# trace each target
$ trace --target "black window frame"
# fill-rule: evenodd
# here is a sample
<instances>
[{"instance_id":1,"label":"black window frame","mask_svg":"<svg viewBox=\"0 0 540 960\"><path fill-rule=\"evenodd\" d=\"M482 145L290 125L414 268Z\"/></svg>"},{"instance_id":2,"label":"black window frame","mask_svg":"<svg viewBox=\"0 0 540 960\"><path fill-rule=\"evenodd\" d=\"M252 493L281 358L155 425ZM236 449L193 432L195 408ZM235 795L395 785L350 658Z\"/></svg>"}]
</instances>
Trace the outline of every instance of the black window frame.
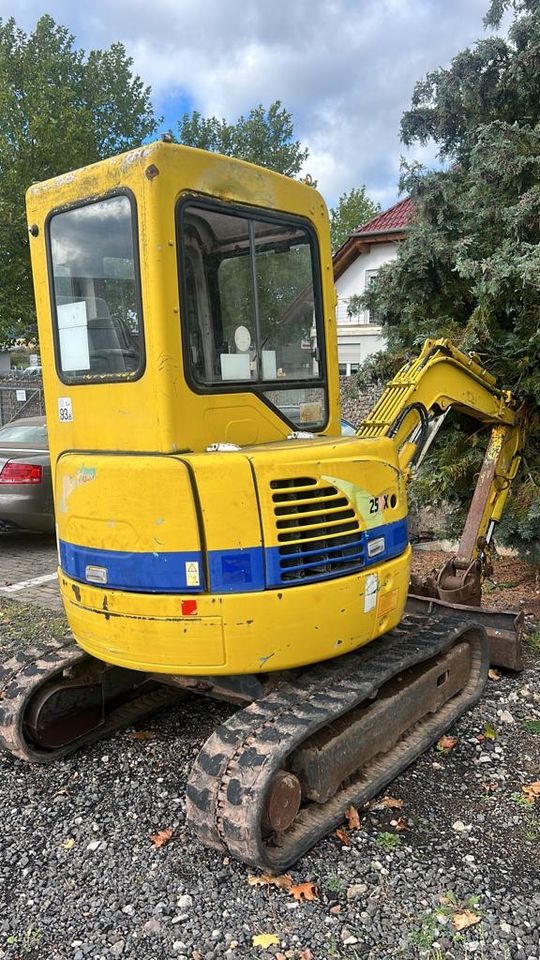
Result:
<instances>
[{"instance_id":1,"label":"black window frame","mask_svg":"<svg viewBox=\"0 0 540 960\"><path fill-rule=\"evenodd\" d=\"M73 386L136 382L142 378L146 370L147 359L142 294L142 280L140 262L138 220L138 210L135 194L128 188L117 188L102 194L81 199L53 208L47 215L45 222L45 235L47 270L48 274L52 329L56 373L60 381L67 386ZM121 196L126 196L130 204L132 241L134 257L135 285L139 320L141 329L140 338L141 354L139 369L121 373L111 373L87 374L81 377L66 378L65 372L61 369L59 332L50 228L54 216Z\"/></svg>"},{"instance_id":2,"label":"black window frame","mask_svg":"<svg viewBox=\"0 0 540 960\"><path fill-rule=\"evenodd\" d=\"M253 393L294 431L301 429L298 423L291 420L265 396L265 392L313 388L324 390L325 418L319 425L309 426L310 432L321 433L327 428L330 417L326 353L326 331L324 321L320 255L317 235L311 222L303 217L246 204L225 201L191 192L179 196L176 202L175 211L180 328L183 352L183 366L186 383L195 394L203 395ZM193 376L189 360L190 355L187 323L183 323L188 297L186 278L186 256L183 243L184 210L189 206L217 213L222 213L241 218L299 227L309 235L313 274L314 308L319 370L319 377L297 380L273 380L253 382L245 380L231 381L220 381L213 384L203 384Z\"/></svg>"}]
</instances>

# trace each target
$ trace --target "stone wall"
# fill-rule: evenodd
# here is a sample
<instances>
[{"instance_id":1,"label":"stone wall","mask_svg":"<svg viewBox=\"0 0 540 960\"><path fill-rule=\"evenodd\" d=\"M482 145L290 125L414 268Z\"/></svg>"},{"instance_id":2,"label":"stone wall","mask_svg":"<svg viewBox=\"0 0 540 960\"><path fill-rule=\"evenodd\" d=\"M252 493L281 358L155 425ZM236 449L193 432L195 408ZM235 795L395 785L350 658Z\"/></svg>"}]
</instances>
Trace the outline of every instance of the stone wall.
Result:
<instances>
[{"instance_id":1,"label":"stone wall","mask_svg":"<svg viewBox=\"0 0 540 960\"><path fill-rule=\"evenodd\" d=\"M354 426L357 427L370 411L381 395L384 389L385 384L370 384L360 389L357 376L340 377L340 387L342 416Z\"/></svg>"}]
</instances>

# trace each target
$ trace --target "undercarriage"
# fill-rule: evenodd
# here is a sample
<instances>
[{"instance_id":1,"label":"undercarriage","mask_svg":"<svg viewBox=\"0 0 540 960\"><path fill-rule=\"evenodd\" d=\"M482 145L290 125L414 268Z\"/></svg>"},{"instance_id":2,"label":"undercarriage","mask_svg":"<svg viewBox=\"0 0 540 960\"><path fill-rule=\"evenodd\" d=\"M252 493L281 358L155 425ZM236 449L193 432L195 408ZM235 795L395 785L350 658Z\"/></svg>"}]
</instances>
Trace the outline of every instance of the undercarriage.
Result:
<instances>
[{"instance_id":1,"label":"undercarriage","mask_svg":"<svg viewBox=\"0 0 540 960\"><path fill-rule=\"evenodd\" d=\"M273 675L221 678L165 677L108 666L82 652L73 642L58 643L41 650L33 648L5 663L0 672L0 746L24 760L49 763L194 693L231 701L242 707L207 739L194 763L187 788L189 825L204 844L225 852L242 861L275 872L286 868L341 822L349 805L361 805L384 788L481 696L490 660L488 633L468 616L431 603L431 609L409 614L396 629L355 652L308 668Z\"/></svg>"}]
</instances>

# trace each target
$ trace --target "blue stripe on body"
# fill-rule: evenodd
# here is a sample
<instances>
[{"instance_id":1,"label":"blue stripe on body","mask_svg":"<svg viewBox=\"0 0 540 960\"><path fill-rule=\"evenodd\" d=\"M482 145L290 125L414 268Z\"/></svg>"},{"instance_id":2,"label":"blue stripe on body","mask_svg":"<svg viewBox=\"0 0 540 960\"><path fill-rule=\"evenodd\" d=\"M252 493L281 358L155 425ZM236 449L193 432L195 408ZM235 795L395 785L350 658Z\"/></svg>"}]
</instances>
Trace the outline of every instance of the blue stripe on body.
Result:
<instances>
[{"instance_id":1,"label":"blue stripe on body","mask_svg":"<svg viewBox=\"0 0 540 960\"><path fill-rule=\"evenodd\" d=\"M153 552L118 551L84 547L59 540L60 564L63 571L72 578L84 583L92 582L86 578L86 567L90 565L106 568L107 574L107 582L104 587L136 592L175 593L202 593L205 589L204 568L201 551ZM188 563L198 563L200 583L198 586L188 586L186 580L187 576L186 567ZM92 586L101 586L93 582Z\"/></svg>"},{"instance_id":2,"label":"blue stripe on body","mask_svg":"<svg viewBox=\"0 0 540 960\"><path fill-rule=\"evenodd\" d=\"M265 589L264 562L264 556L262 547L217 551L209 551L210 593L231 593L261 591Z\"/></svg>"},{"instance_id":3,"label":"blue stripe on body","mask_svg":"<svg viewBox=\"0 0 540 960\"><path fill-rule=\"evenodd\" d=\"M305 583L323 581L353 574L367 567L374 566L403 553L408 544L408 529L407 518L383 524L369 530L346 534L349 539L348 543L337 544L335 539L330 538L317 549L315 540L310 542L311 549L301 541L284 543L280 546L266 549L267 577L267 587L290 587ZM368 554L368 542L384 537L384 550L371 558ZM298 546L298 553L286 553L285 548ZM330 571L320 570L323 566L333 564L334 568Z\"/></svg>"},{"instance_id":4,"label":"blue stripe on body","mask_svg":"<svg viewBox=\"0 0 540 960\"><path fill-rule=\"evenodd\" d=\"M303 550L299 541L300 553L284 556L278 547L209 551L208 558L210 581L209 592L221 594L261 591L270 588L294 586L305 583L323 581L353 574L364 568L376 565L403 553L408 543L407 518L358 533L347 545L336 545L330 541L318 549ZM60 541L60 566L67 576L87 584L86 567L90 565L106 568L107 575L106 587L126 591L156 593L201 593L206 590L203 556L200 551L149 552L115 551L84 547ZM186 568L188 563L197 563L200 581L199 586L188 586ZM372 558L368 556L368 542L384 536L384 550ZM345 551L343 566L329 572L321 570L321 566L339 558L340 551ZM288 570L290 574L301 573L296 579L282 579ZM292 564L288 567L282 566L285 558Z\"/></svg>"}]
</instances>

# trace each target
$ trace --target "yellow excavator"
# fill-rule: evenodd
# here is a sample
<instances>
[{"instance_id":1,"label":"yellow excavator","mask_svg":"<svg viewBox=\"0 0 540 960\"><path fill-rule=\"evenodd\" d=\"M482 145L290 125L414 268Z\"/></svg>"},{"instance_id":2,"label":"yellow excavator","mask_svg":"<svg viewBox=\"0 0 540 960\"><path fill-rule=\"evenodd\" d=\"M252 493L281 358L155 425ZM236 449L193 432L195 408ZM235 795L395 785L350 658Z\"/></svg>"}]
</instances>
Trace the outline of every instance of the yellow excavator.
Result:
<instances>
[{"instance_id":1,"label":"yellow excavator","mask_svg":"<svg viewBox=\"0 0 540 960\"><path fill-rule=\"evenodd\" d=\"M1 668L0 739L4 747L23 760L50 762L173 701L195 694L229 700L240 709L208 738L194 764L187 788L189 823L204 843L271 871L286 868L343 819L345 809L372 797L481 696L490 656L518 668L519 646L514 625L479 610L481 569L520 458L525 415L478 362L444 340L431 342L391 382L355 437L341 437L331 248L326 205L313 187L233 159L161 141L29 188L27 206L54 486L61 593L74 640L24 651ZM458 553L434 582L417 589L406 614L411 555L407 526L407 482L450 406L471 415L491 430L486 457Z\"/></svg>"}]
</instances>

